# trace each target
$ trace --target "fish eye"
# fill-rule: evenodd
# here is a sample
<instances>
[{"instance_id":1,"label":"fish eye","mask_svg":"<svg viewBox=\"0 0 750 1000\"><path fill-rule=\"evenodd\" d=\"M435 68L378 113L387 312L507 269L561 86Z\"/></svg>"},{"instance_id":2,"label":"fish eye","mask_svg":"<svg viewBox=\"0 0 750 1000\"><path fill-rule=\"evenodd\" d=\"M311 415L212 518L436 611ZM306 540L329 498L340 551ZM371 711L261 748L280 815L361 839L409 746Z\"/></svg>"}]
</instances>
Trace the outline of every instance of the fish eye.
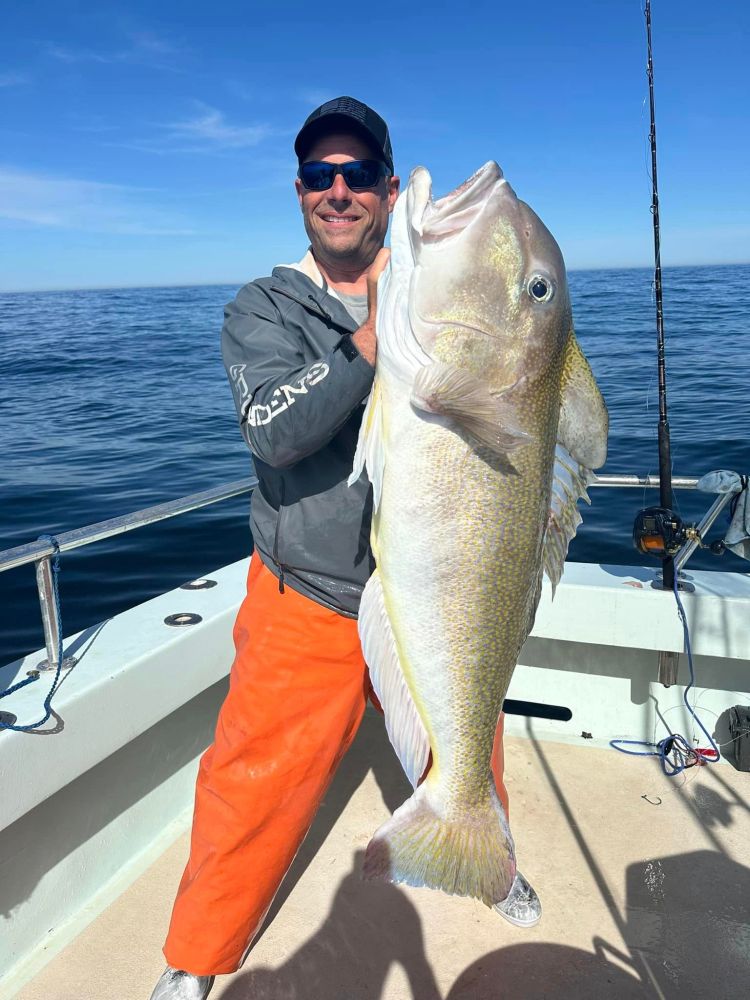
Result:
<instances>
[{"instance_id":1,"label":"fish eye","mask_svg":"<svg viewBox=\"0 0 750 1000\"><path fill-rule=\"evenodd\" d=\"M529 295L534 301L542 303L550 301L554 293L554 287L551 281L546 277L537 274L532 276L527 283L527 290Z\"/></svg>"}]
</instances>

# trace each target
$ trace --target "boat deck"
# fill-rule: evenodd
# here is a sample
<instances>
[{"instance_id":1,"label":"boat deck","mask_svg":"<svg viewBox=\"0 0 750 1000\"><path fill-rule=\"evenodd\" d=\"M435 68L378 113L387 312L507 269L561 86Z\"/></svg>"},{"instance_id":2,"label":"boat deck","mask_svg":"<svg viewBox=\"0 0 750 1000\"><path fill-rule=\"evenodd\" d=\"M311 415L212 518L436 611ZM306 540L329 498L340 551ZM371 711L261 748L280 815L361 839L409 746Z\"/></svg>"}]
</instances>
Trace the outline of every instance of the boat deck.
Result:
<instances>
[{"instance_id":1,"label":"boat deck","mask_svg":"<svg viewBox=\"0 0 750 1000\"><path fill-rule=\"evenodd\" d=\"M530 723L529 738L506 738L506 771L519 864L540 893L545 911L538 927L519 931L479 903L434 892L361 882L362 853L371 834L410 791L388 744L380 717L368 711L356 743L341 768L305 844L276 899L263 932L241 971L218 979L210 1000L481 1000L553 998L728 998L747 994L750 971L750 776L727 765L691 769L675 779L665 779L655 759L633 758L589 746L537 741ZM147 1000L164 964L160 949L189 842L185 835L18 994L19 1000Z\"/></svg>"}]
</instances>

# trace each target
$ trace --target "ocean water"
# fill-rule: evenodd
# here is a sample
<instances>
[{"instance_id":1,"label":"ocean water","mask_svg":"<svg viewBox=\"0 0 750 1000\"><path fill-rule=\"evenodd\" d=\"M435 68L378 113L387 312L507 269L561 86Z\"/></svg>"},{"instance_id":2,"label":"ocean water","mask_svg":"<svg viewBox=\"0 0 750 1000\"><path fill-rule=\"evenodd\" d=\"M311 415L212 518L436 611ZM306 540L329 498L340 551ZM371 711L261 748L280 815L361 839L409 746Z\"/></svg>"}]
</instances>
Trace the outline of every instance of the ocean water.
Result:
<instances>
[{"instance_id":1,"label":"ocean water","mask_svg":"<svg viewBox=\"0 0 750 1000\"><path fill-rule=\"evenodd\" d=\"M237 427L219 349L223 305L238 291L233 285L199 287L0 294L0 549L102 520L250 475L250 458ZM719 468L750 473L750 265L667 269L664 273L665 321L674 473L695 476ZM63 555L61 589L64 628L68 634L250 553L246 496ZM658 473L656 430L658 415L654 307L649 270L576 271L569 276L577 333L609 406L611 429L606 472ZM658 501L658 491L595 489L568 559L628 565L648 562L631 547L632 520L638 508ZM0 573L0 664L43 645L32 566ZM700 553L690 563L695 568L749 571L750 565L734 557ZM688 518L700 517L712 498L684 492L677 494L679 510ZM711 537L721 537L722 520Z\"/></svg>"}]
</instances>

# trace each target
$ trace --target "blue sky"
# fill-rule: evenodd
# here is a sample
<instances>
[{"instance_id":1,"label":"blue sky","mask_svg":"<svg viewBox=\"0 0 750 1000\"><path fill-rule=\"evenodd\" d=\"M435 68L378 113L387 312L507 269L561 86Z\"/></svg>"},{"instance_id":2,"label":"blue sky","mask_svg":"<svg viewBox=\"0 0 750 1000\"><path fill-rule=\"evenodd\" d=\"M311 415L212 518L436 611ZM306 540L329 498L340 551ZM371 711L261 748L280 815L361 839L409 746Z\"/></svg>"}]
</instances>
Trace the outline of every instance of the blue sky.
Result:
<instances>
[{"instance_id":1,"label":"blue sky","mask_svg":"<svg viewBox=\"0 0 750 1000\"><path fill-rule=\"evenodd\" d=\"M448 4L430 9L420 5L280 3L61 3L28 1L5 5L0 43L0 289L242 282L301 255L306 243L292 186L294 135L309 111L323 100L349 93L379 109L391 126L396 163L405 184L410 169L421 162L432 171L436 195L452 188L489 158L497 159L519 196L530 203L560 242L569 268L648 265L652 257L646 141L648 129L645 36L640 0ZM653 1L659 172L665 265L750 260L750 146L748 49L750 18L746 2Z\"/></svg>"}]
</instances>

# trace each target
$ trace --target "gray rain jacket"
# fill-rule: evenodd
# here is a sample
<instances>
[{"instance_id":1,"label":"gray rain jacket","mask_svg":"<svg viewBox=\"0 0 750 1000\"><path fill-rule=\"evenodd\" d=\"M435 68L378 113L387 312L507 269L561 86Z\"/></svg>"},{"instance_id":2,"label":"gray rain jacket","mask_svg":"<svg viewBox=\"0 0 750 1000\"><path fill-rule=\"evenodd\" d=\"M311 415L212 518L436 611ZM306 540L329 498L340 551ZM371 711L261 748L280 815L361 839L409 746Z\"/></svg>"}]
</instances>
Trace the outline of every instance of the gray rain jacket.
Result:
<instances>
[{"instance_id":1,"label":"gray rain jacket","mask_svg":"<svg viewBox=\"0 0 750 1000\"><path fill-rule=\"evenodd\" d=\"M369 544L372 490L365 474L352 487L348 486L363 408L374 378L374 369L356 350L348 336L358 328L341 302L329 291L309 252L300 264L275 267L271 276L248 283L226 308L221 347L243 435L252 453L259 484L252 497L250 521L255 547L264 564L277 576L282 592L285 584L315 601L349 617L357 616L362 590L374 567Z\"/></svg>"}]
</instances>

